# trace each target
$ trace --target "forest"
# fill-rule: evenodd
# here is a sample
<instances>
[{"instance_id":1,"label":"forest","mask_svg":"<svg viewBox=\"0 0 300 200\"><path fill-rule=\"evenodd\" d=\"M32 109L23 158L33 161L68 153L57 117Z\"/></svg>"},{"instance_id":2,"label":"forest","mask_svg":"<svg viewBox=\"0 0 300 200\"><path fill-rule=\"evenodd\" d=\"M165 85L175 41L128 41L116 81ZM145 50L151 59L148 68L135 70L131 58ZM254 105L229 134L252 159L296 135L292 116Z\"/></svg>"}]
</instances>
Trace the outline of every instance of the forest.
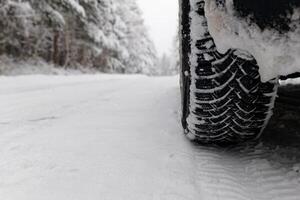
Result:
<instances>
[{"instance_id":1,"label":"forest","mask_svg":"<svg viewBox=\"0 0 300 200\"><path fill-rule=\"evenodd\" d=\"M0 0L0 56L18 61L43 61L60 68L81 69L110 73L125 73L129 74L138 73L153 75L158 74L159 70L155 67L159 62L156 50L145 26L141 11L135 0L43 0Z\"/></svg>"}]
</instances>

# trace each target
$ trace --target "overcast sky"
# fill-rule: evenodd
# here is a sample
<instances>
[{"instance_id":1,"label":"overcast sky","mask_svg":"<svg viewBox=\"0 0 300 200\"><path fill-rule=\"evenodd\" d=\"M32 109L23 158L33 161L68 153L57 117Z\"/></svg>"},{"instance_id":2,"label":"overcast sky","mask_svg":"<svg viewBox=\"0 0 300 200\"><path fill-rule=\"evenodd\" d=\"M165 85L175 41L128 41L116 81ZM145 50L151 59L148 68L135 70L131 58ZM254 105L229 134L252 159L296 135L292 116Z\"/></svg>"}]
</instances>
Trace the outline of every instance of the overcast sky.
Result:
<instances>
[{"instance_id":1,"label":"overcast sky","mask_svg":"<svg viewBox=\"0 0 300 200\"><path fill-rule=\"evenodd\" d=\"M154 40L158 53L161 54L165 52L168 53L171 48L173 40L177 31L178 9L178 0L137 0L143 12L143 15L151 37Z\"/></svg>"}]
</instances>

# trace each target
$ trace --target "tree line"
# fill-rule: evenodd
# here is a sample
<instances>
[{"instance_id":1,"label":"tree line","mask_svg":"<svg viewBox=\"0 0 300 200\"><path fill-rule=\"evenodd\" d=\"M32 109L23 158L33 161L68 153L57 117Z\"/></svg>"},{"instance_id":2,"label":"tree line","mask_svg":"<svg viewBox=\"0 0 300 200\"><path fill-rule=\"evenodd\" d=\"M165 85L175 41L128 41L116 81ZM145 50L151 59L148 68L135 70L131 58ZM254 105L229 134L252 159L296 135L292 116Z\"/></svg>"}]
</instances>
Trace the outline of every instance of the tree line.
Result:
<instances>
[{"instance_id":1,"label":"tree line","mask_svg":"<svg viewBox=\"0 0 300 200\"><path fill-rule=\"evenodd\" d=\"M103 72L156 74L157 70L155 66L157 62L157 57L154 45L150 39L144 24L140 10L135 0L28 0L0 0L0 55L4 55L11 56L15 59L23 60L34 59L42 59L49 63L66 68L74 68L81 66L88 68L92 68Z\"/></svg>"}]
</instances>

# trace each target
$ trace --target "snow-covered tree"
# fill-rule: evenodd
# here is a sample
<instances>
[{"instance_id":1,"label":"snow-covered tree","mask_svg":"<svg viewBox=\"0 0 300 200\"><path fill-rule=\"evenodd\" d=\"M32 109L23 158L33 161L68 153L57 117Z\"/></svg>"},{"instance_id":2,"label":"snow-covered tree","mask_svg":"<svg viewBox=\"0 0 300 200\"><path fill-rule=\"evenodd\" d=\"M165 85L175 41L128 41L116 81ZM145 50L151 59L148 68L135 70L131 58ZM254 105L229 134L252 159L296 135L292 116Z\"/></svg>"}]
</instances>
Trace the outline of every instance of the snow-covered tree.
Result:
<instances>
[{"instance_id":1,"label":"snow-covered tree","mask_svg":"<svg viewBox=\"0 0 300 200\"><path fill-rule=\"evenodd\" d=\"M158 63L157 67L158 65L159 72L158 70L159 75L163 75L162 76L166 75L170 75L171 61L170 55L169 57L168 55L164 53L159 59Z\"/></svg>"},{"instance_id":2,"label":"snow-covered tree","mask_svg":"<svg viewBox=\"0 0 300 200\"><path fill-rule=\"evenodd\" d=\"M6 54L18 56L18 57L23 56L31 56L32 50L28 45L33 42L32 40L34 21L35 12L31 6L28 2L13 1L7 0L2 0L0 3L0 54Z\"/></svg>"},{"instance_id":3,"label":"snow-covered tree","mask_svg":"<svg viewBox=\"0 0 300 200\"><path fill-rule=\"evenodd\" d=\"M153 43L150 39L142 17L142 14L135 0L119 0L117 6L117 12L118 16L117 20L118 22L116 30L117 30L117 34L124 48L127 49L127 54L124 56L126 68L125 72L130 73L144 73L153 75L157 73L158 69L156 67L157 61L157 57L155 48Z\"/></svg>"},{"instance_id":4,"label":"snow-covered tree","mask_svg":"<svg viewBox=\"0 0 300 200\"><path fill-rule=\"evenodd\" d=\"M143 22L140 11L135 0L50 0L0 0L0 27L2 31L0 34L0 54L7 54L19 59L30 59L41 58L56 65L66 67L75 67L79 65L88 68L94 68L101 71L107 72L130 73L147 73L151 74L155 73L156 52L153 44L149 37Z\"/></svg>"},{"instance_id":5,"label":"snow-covered tree","mask_svg":"<svg viewBox=\"0 0 300 200\"><path fill-rule=\"evenodd\" d=\"M175 75L179 73L180 58L179 57L179 38L177 33L175 37L174 37L172 46L169 54L164 53L159 59L157 66L158 66L158 74L163 76L168 75Z\"/></svg>"},{"instance_id":6,"label":"snow-covered tree","mask_svg":"<svg viewBox=\"0 0 300 200\"><path fill-rule=\"evenodd\" d=\"M179 35L177 32L173 40L173 43L171 53L171 66L169 72L172 75L178 74L179 72L180 65L180 61L179 44Z\"/></svg>"}]
</instances>

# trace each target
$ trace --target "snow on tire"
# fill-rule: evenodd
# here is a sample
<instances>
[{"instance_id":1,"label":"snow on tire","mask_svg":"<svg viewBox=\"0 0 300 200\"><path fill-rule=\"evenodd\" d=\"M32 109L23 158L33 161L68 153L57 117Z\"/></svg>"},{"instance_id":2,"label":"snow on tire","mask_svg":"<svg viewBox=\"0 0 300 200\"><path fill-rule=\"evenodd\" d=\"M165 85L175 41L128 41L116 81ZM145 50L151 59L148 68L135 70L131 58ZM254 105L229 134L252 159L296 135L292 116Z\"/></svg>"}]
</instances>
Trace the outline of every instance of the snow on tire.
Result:
<instances>
[{"instance_id":1,"label":"snow on tire","mask_svg":"<svg viewBox=\"0 0 300 200\"><path fill-rule=\"evenodd\" d=\"M207 21L205 17L203 0L191 0L187 1L181 0L181 80L182 84L181 88L182 94L182 122L185 132L190 139L205 143L235 143L258 138L264 129L271 116L277 90L277 82L276 80L265 83L261 82L257 64L254 58L246 52L239 50L230 50L224 54L220 54L217 50L213 39L210 35L207 26Z\"/></svg>"}]
</instances>

